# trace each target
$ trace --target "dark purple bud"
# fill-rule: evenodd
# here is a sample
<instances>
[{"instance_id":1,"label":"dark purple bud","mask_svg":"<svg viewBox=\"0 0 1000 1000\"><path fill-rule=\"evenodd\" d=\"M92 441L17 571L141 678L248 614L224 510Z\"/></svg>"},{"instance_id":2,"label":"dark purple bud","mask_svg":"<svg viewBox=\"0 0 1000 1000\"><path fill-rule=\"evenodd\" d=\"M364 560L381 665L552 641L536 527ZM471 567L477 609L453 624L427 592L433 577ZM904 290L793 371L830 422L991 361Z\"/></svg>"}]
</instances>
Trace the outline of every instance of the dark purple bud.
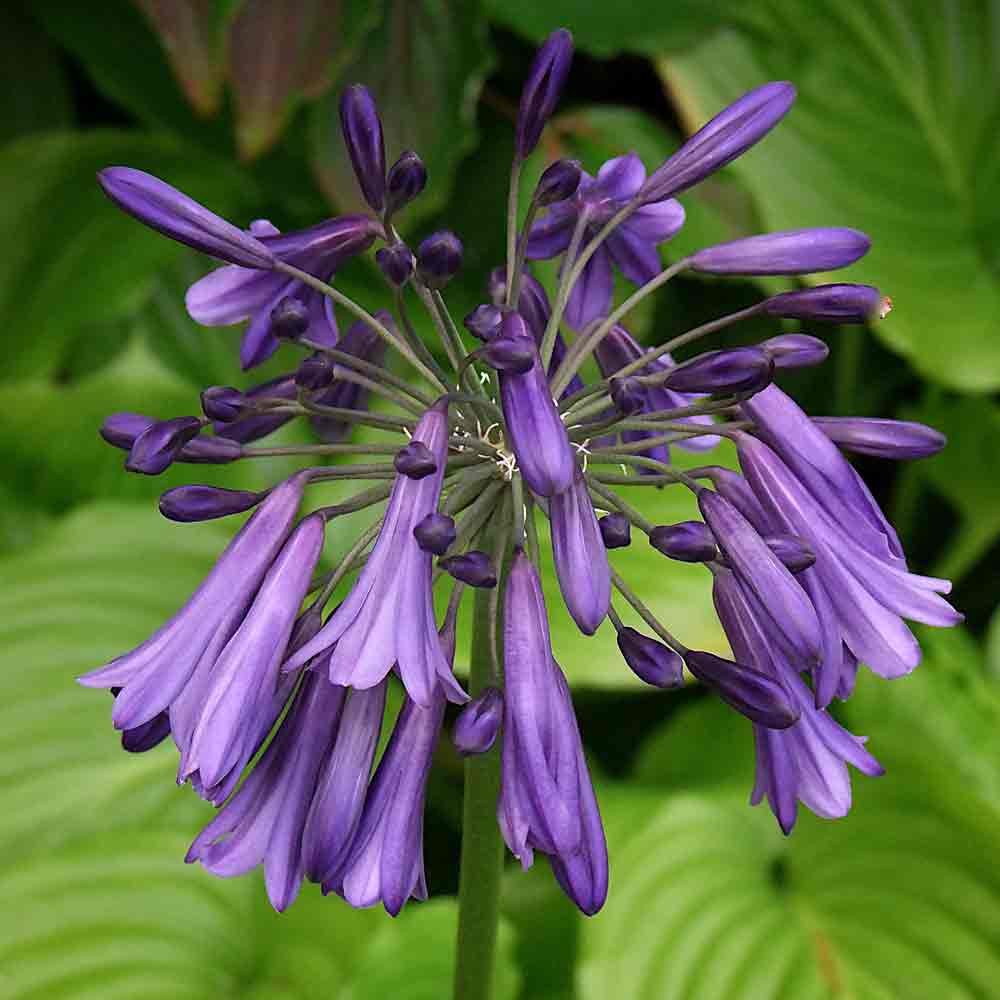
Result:
<instances>
[{"instance_id":1,"label":"dark purple bud","mask_svg":"<svg viewBox=\"0 0 1000 1000\"><path fill-rule=\"evenodd\" d=\"M631 416L642 411L646 401L646 395L641 384L631 377L624 378L611 378L610 383L610 396L616 410L624 416Z\"/></svg>"},{"instance_id":2,"label":"dark purple bud","mask_svg":"<svg viewBox=\"0 0 1000 1000\"><path fill-rule=\"evenodd\" d=\"M832 270L847 266L862 257L870 247L870 239L862 232L847 228L812 228L754 236L729 242L704 249L694 254L689 261L692 270L714 274L772 275L805 274Z\"/></svg>"},{"instance_id":3,"label":"dark purple bud","mask_svg":"<svg viewBox=\"0 0 1000 1000\"><path fill-rule=\"evenodd\" d=\"M482 551L474 550L462 554L449 557L439 560L438 565L456 579L473 587L489 589L495 587L497 583L497 576L490 557Z\"/></svg>"},{"instance_id":4,"label":"dark purple bud","mask_svg":"<svg viewBox=\"0 0 1000 1000\"><path fill-rule=\"evenodd\" d=\"M496 335L499 330L502 320L502 312L497 306L485 303L478 306L465 317L463 322L465 326L474 336L483 341L489 340Z\"/></svg>"},{"instance_id":5,"label":"dark purple bud","mask_svg":"<svg viewBox=\"0 0 1000 1000\"><path fill-rule=\"evenodd\" d=\"M640 679L649 684L659 688L675 688L683 685L683 661L679 654L662 643L630 627L624 627L618 630L617 637L618 646L627 664Z\"/></svg>"},{"instance_id":6,"label":"dark purple bud","mask_svg":"<svg viewBox=\"0 0 1000 1000\"><path fill-rule=\"evenodd\" d=\"M182 448L176 460L182 462L196 464L226 464L240 458L242 454L241 445L236 441L222 436L198 436Z\"/></svg>"},{"instance_id":7,"label":"dark purple bud","mask_svg":"<svg viewBox=\"0 0 1000 1000\"><path fill-rule=\"evenodd\" d=\"M304 358L300 363L294 377L297 386L306 391L316 391L327 388L333 381L335 365L331 358L323 352L317 351Z\"/></svg>"},{"instance_id":8,"label":"dark purple bud","mask_svg":"<svg viewBox=\"0 0 1000 1000\"><path fill-rule=\"evenodd\" d=\"M417 523L413 530L413 534L422 550L439 556L443 555L454 542L457 535L454 519L449 516L433 511Z\"/></svg>"},{"instance_id":9,"label":"dark purple bud","mask_svg":"<svg viewBox=\"0 0 1000 1000\"><path fill-rule=\"evenodd\" d=\"M397 243L390 246L383 247L376 252L376 262L389 282L396 287L402 287L411 278L415 265L414 255L404 243Z\"/></svg>"},{"instance_id":10,"label":"dark purple bud","mask_svg":"<svg viewBox=\"0 0 1000 1000\"><path fill-rule=\"evenodd\" d=\"M126 212L148 226L175 240L219 259L248 268L271 269L275 261L274 254L261 241L221 218L165 182L145 172L126 167L117 166L103 169L97 175L98 181L107 196Z\"/></svg>"},{"instance_id":11,"label":"dark purple bud","mask_svg":"<svg viewBox=\"0 0 1000 1000\"><path fill-rule=\"evenodd\" d=\"M454 745L462 756L481 754L487 751L493 746L499 731L503 709L503 696L497 688L489 687L462 709L455 722L452 736Z\"/></svg>"},{"instance_id":12,"label":"dark purple bud","mask_svg":"<svg viewBox=\"0 0 1000 1000\"><path fill-rule=\"evenodd\" d=\"M202 391L201 396L202 409L206 417L214 421L228 422L238 418L245 404L243 393L234 387L226 386L211 386Z\"/></svg>"},{"instance_id":13,"label":"dark purple bud","mask_svg":"<svg viewBox=\"0 0 1000 1000\"><path fill-rule=\"evenodd\" d=\"M718 554L715 538L710 529L701 521L686 521L675 524L657 526L649 534L649 542L656 550L673 559L685 562L706 562L714 560Z\"/></svg>"},{"instance_id":14,"label":"dark purple bud","mask_svg":"<svg viewBox=\"0 0 1000 1000\"><path fill-rule=\"evenodd\" d=\"M417 252L417 270L423 281L431 288L442 288L455 276L461 266L464 246L454 233L445 230L433 234L425 239L419 246Z\"/></svg>"},{"instance_id":15,"label":"dark purple bud","mask_svg":"<svg viewBox=\"0 0 1000 1000\"><path fill-rule=\"evenodd\" d=\"M503 373L524 374L532 368L538 355L533 341L523 338L505 336L501 333L493 338L482 348L475 353L496 370Z\"/></svg>"},{"instance_id":16,"label":"dark purple bud","mask_svg":"<svg viewBox=\"0 0 1000 1000\"><path fill-rule=\"evenodd\" d=\"M620 513L610 513L599 519L600 530L606 548L610 549L629 546L631 539L631 526L626 516Z\"/></svg>"},{"instance_id":17,"label":"dark purple bud","mask_svg":"<svg viewBox=\"0 0 1000 1000\"><path fill-rule=\"evenodd\" d=\"M340 99L340 117L345 143L354 172L366 202L374 211L379 212L384 208L386 190L385 153L382 129L374 99L366 87L356 83L345 90Z\"/></svg>"},{"instance_id":18,"label":"dark purple bud","mask_svg":"<svg viewBox=\"0 0 1000 1000\"><path fill-rule=\"evenodd\" d=\"M426 167L420 157L414 151L404 151L389 171L387 183L386 213L392 215L418 196L423 190L427 181Z\"/></svg>"},{"instance_id":19,"label":"dark purple bud","mask_svg":"<svg viewBox=\"0 0 1000 1000\"><path fill-rule=\"evenodd\" d=\"M783 334L771 338L757 345L769 354L776 369L793 369L812 366L824 362L829 354L829 349L825 342L817 338L804 334Z\"/></svg>"},{"instance_id":20,"label":"dark purple bud","mask_svg":"<svg viewBox=\"0 0 1000 1000\"><path fill-rule=\"evenodd\" d=\"M558 29L549 36L537 52L521 96L517 122L517 156L523 160L532 152L538 142L545 124L554 112L569 71L573 52L572 34L565 29Z\"/></svg>"},{"instance_id":21,"label":"dark purple bud","mask_svg":"<svg viewBox=\"0 0 1000 1000\"><path fill-rule=\"evenodd\" d=\"M268 494L231 490L205 485L185 485L164 492L159 499L159 508L162 515L170 520L186 523L197 522L214 519L249 510L261 501Z\"/></svg>"},{"instance_id":22,"label":"dark purple bud","mask_svg":"<svg viewBox=\"0 0 1000 1000\"><path fill-rule=\"evenodd\" d=\"M901 460L919 459L931 456L943 449L947 442L946 436L933 428L920 423L885 419L838 417L812 417L812 422L831 440L845 450L881 458Z\"/></svg>"},{"instance_id":23,"label":"dark purple bud","mask_svg":"<svg viewBox=\"0 0 1000 1000\"><path fill-rule=\"evenodd\" d=\"M295 340L305 334L309 326L309 310L299 298L288 296L279 301L270 314L270 333L279 339Z\"/></svg>"},{"instance_id":24,"label":"dark purple bud","mask_svg":"<svg viewBox=\"0 0 1000 1000\"><path fill-rule=\"evenodd\" d=\"M578 189L582 174L580 161L564 159L553 162L543 173L536 188L534 199L539 206L547 206L570 198Z\"/></svg>"},{"instance_id":25,"label":"dark purple bud","mask_svg":"<svg viewBox=\"0 0 1000 1000\"><path fill-rule=\"evenodd\" d=\"M691 672L698 680L714 689L721 699L737 711L762 726L773 729L786 729L799 719L799 711L791 702L783 685L758 671L707 652L687 651L685 662Z\"/></svg>"},{"instance_id":26,"label":"dark purple bud","mask_svg":"<svg viewBox=\"0 0 1000 1000\"><path fill-rule=\"evenodd\" d=\"M724 350L707 352L669 371L662 384L667 388L681 392L726 394L758 391L770 383L773 375L774 364L768 352L758 347L740 347Z\"/></svg>"},{"instance_id":27,"label":"dark purple bud","mask_svg":"<svg viewBox=\"0 0 1000 1000\"><path fill-rule=\"evenodd\" d=\"M638 196L643 203L665 200L695 185L745 152L771 130L788 111L796 96L795 88L789 82L772 82L751 90L718 114L682 145L680 149L651 174L641 189Z\"/></svg>"},{"instance_id":28,"label":"dark purple bud","mask_svg":"<svg viewBox=\"0 0 1000 1000\"><path fill-rule=\"evenodd\" d=\"M180 417L160 422L155 422L137 436L131 447L125 466L127 470L148 475L158 475L171 465L185 445L197 436L203 424L197 417Z\"/></svg>"},{"instance_id":29,"label":"dark purple bud","mask_svg":"<svg viewBox=\"0 0 1000 1000\"><path fill-rule=\"evenodd\" d=\"M873 286L857 284L830 284L778 294L764 301L763 308L766 313L776 317L839 323L865 323L876 318L883 319L891 311L892 301Z\"/></svg>"},{"instance_id":30,"label":"dark purple bud","mask_svg":"<svg viewBox=\"0 0 1000 1000\"><path fill-rule=\"evenodd\" d=\"M411 441L398 452L394 460L394 467L398 473L414 480L420 480L437 472L437 462L433 453L427 445L419 441Z\"/></svg>"},{"instance_id":31,"label":"dark purple bud","mask_svg":"<svg viewBox=\"0 0 1000 1000\"><path fill-rule=\"evenodd\" d=\"M129 450L137 437L155 422L152 418L134 412L120 412L108 416L101 425L99 432L102 438L108 443L115 447L125 450Z\"/></svg>"},{"instance_id":32,"label":"dark purple bud","mask_svg":"<svg viewBox=\"0 0 1000 1000\"><path fill-rule=\"evenodd\" d=\"M787 568L793 573L801 572L815 564L817 556L807 542L799 536L787 534L764 535L764 540L770 549Z\"/></svg>"}]
</instances>

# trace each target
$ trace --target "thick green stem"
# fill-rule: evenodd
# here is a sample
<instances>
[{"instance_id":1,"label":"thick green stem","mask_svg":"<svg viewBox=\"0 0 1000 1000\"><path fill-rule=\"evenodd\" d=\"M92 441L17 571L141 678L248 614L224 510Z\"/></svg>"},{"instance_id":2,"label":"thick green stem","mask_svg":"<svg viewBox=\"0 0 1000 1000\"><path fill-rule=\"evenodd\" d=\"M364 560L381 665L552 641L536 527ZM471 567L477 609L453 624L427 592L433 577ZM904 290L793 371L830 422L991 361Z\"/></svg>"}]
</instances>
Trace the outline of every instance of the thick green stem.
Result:
<instances>
[{"instance_id":1,"label":"thick green stem","mask_svg":"<svg viewBox=\"0 0 1000 1000\"><path fill-rule=\"evenodd\" d=\"M459 900L459 916L454 987L454 1000L491 1000L494 994L495 976L495 953L499 914L500 885L503 859L503 848L496 817L496 809L500 783L500 753L498 743L487 753L470 757L465 761L465 776ZM494 680L491 653L490 590L476 590L473 632L470 653L470 694L475 697Z\"/></svg>"}]
</instances>

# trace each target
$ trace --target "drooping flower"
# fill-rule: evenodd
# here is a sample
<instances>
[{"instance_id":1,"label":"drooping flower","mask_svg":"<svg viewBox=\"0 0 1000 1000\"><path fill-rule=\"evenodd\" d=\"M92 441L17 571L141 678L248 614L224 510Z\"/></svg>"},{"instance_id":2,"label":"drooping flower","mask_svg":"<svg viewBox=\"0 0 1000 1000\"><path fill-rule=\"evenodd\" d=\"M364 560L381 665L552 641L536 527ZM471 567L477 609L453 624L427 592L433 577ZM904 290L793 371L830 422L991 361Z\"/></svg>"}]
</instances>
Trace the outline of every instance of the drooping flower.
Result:
<instances>
[{"instance_id":1,"label":"drooping flower","mask_svg":"<svg viewBox=\"0 0 1000 1000\"><path fill-rule=\"evenodd\" d=\"M565 314L566 321L577 330L610 312L613 290L613 263L632 282L641 285L653 278L661 269L657 245L670 239L684 225L685 213L679 203L668 198L654 198L637 210L612 233L587 263L580 278L571 291ZM636 153L629 154L606 161L595 177L585 173L573 198L553 205L546 216L533 225L527 247L528 259L547 259L563 253L569 248L575 228L582 221L586 240L591 238L621 209L636 197L646 181L646 170Z\"/></svg>"}]
</instances>

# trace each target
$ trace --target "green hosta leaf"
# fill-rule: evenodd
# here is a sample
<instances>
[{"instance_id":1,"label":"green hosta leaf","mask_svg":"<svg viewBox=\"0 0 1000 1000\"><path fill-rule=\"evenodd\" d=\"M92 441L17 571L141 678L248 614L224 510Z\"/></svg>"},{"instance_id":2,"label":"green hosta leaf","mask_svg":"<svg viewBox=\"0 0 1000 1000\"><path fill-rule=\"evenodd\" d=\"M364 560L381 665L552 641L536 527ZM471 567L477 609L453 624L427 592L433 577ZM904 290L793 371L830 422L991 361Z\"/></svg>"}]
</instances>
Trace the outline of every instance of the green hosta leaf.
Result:
<instances>
[{"instance_id":1,"label":"green hosta leaf","mask_svg":"<svg viewBox=\"0 0 1000 1000\"><path fill-rule=\"evenodd\" d=\"M388 0L383 22L368 40L362 53L341 73L330 97L314 108L313 168L321 186L336 209L354 211L362 204L342 139L338 112L339 92L347 85L359 82L369 87L376 98L383 123L389 164L405 149L417 150L428 168L428 187L408 214L431 212L442 205L451 188L453 175L460 158L477 141L474 125L475 102L491 60L486 39L486 24L478 3L461 0Z\"/></svg>"},{"instance_id":2,"label":"green hosta leaf","mask_svg":"<svg viewBox=\"0 0 1000 1000\"><path fill-rule=\"evenodd\" d=\"M745 31L727 30L690 53L670 59L662 68L691 126L698 125L746 90L769 79L791 78L799 88L800 98L782 126L733 167L755 196L768 230L815 225L853 225L870 233L874 249L860 262L838 276L881 285L895 300L896 311L875 332L927 377L964 390L987 390L1000 386L1000 345L993 333L993 319L1000 310L998 228L1000 201L994 196L1000 160L995 124L1000 102L1000 73L993 49L997 20L996 9L981 0L922 0L874 8L861 0L810 1L768 0L753 7L754 21Z\"/></svg>"},{"instance_id":3,"label":"green hosta leaf","mask_svg":"<svg viewBox=\"0 0 1000 1000\"><path fill-rule=\"evenodd\" d=\"M225 163L204 156L192 157L189 149L177 143L126 132L94 131L85 134L63 133L38 134L10 143L0 153L0 184L9 193L0 210L0 236L6 248L0 271L0 317L7 332L7 359L2 376L6 379L53 372L58 368L68 342L83 331L130 317L144 304L154 286L158 269L182 255L184 248L125 215L107 200L95 181L95 172L108 165L125 164L158 174L223 215L240 216L238 207L249 200L248 184L238 171Z\"/></svg>"},{"instance_id":4,"label":"green hosta leaf","mask_svg":"<svg viewBox=\"0 0 1000 1000\"><path fill-rule=\"evenodd\" d=\"M622 5L582 3L577 0L548 0L543 4L527 0L488 0L490 17L538 42L560 26L572 29L576 47L605 58L626 51L654 54L670 49L685 48L724 24L730 11L739 6L740 0L724 0L711 4L700 3L696 0L678 0L667 9L655 0L644 0Z\"/></svg>"}]
</instances>

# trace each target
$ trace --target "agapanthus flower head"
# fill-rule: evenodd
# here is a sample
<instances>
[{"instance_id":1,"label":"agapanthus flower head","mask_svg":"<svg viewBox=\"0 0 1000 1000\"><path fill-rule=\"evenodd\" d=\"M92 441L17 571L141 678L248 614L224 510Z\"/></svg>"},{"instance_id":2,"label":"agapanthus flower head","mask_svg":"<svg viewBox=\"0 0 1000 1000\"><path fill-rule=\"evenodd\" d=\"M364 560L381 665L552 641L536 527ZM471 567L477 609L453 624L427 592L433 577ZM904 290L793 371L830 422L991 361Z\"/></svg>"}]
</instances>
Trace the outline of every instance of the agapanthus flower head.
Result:
<instances>
[{"instance_id":1,"label":"agapanthus flower head","mask_svg":"<svg viewBox=\"0 0 1000 1000\"><path fill-rule=\"evenodd\" d=\"M115 202L155 229L227 262L188 289L187 308L205 326L248 320L239 361L252 368L278 349L299 355L279 375L251 387L211 386L200 397L204 417L115 413L99 429L106 442L129 452L128 468L154 475L173 463L301 458L303 469L268 489L177 486L160 497L163 515L183 523L253 512L185 606L146 642L80 680L115 694L112 717L126 751L143 752L171 737L179 753L177 779L220 808L187 855L220 876L235 875L262 864L270 902L284 910L307 877L356 906L382 905L392 914L426 894L422 846L424 799L448 701L464 705L451 735L467 764L467 783L501 765L496 817L504 841L525 868L543 851L560 886L586 915L601 909L608 890L608 850L568 686L552 647L541 574L553 571L567 612L586 636L610 620L626 663L646 684L679 688L687 671L752 723L758 762L753 802L767 797L783 831L791 831L799 801L823 817L843 816L851 805L847 765L878 775L877 760L826 712L832 699L850 697L861 661L882 677L899 677L918 665L920 646L904 620L946 627L962 619L944 598L950 583L910 572L899 537L844 451L892 459L924 457L943 447L944 438L923 424L856 417L809 417L778 385L786 370L823 363L829 350L809 333L783 333L756 344L731 348L707 338L751 315L859 324L887 311L889 301L871 284L820 285L784 292L686 331L656 326L641 346L618 321L677 273L805 274L853 264L868 249L868 237L848 228L793 230L732 240L661 266L659 247L682 227L685 212L674 198L762 140L789 109L796 93L790 83L766 83L722 111L649 175L634 152L613 157L591 177L570 159L549 165L531 199L530 226L516 212L525 158L534 150L566 79L572 47L568 32L555 32L535 59L519 110L505 260L487 273L488 301L467 315L464 326L480 342L470 351L452 314L448 283L462 265L463 244L444 228L411 251L397 236L391 217L424 189L428 173L416 152L405 152L386 173L381 125L369 91L353 86L340 104L347 150L370 211L283 235L263 218L240 230L148 174L112 167L100 179ZM614 564L634 529L708 585L733 658L689 647L669 629ZM343 263L377 243L376 257L397 315L329 285ZM640 486L693 494L702 519L660 525L644 510ZM453 672L460 605L476 600L469 696ZM388 692L399 679L405 695L387 747L378 760ZM673 464L674 447L710 453L724 438L736 446L693 467ZM297 419L309 422L320 443L290 435L275 446L262 440ZM548 291L525 260L562 257ZM613 268L641 287L613 309ZM340 338L333 302L356 319ZM409 303L426 308L430 323L414 322ZM298 514L307 484L318 505Z\"/></svg>"}]
</instances>

